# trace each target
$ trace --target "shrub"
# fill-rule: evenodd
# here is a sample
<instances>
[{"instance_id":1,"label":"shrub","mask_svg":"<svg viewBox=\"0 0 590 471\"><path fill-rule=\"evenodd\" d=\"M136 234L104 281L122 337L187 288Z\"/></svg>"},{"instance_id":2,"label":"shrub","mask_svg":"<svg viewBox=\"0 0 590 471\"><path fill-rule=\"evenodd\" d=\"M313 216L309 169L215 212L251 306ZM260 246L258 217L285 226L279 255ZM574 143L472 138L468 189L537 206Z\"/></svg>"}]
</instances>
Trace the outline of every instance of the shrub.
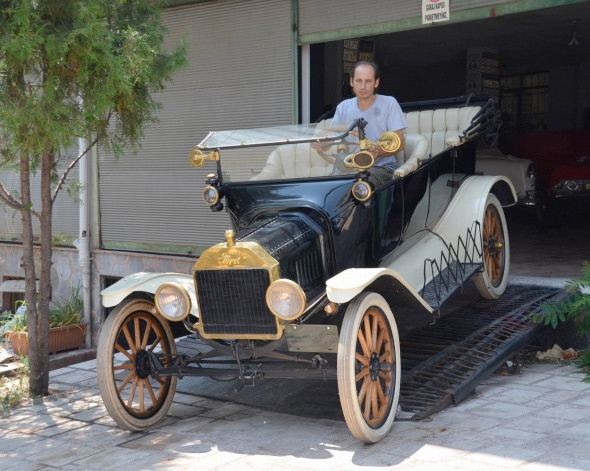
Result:
<instances>
[{"instance_id":1,"label":"shrub","mask_svg":"<svg viewBox=\"0 0 590 471\"><path fill-rule=\"evenodd\" d=\"M63 302L57 301L53 303L53 307L50 310L50 327L61 327L80 323L82 316L84 305L83 300L80 296L81 287L79 284L76 288L72 287L72 296Z\"/></svg>"},{"instance_id":2,"label":"shrub","mask_svg":"<svg viewBox=\"0 0 590 471\"><path fill-rule=\"evenodd\" d=\"M80 294L81 287L79 284L76 288L72 287L72 292L70 297L63 302L55 301L50 310L50 327L61 327L80 323L82 316L84 304ZM16 314L9 311L3 312L0 316L0 335L4 335L8 332L23 332L27 331L27 318L25 310L17 309ZM24 301L20 301L24 307Z\"/></svg>"},{"instance_id":3,"label":"shrub","mask_svg":"<svg viewBox=\"0 0 590 471\"><path fill-rule=\"evenodd\" d=\"M568 282L566 288L570 295L565 299L559 302L555 303L548 302L543 304L539 313L534 316L534 320L545 325L550 325L555 329L560 322L572 321L576 327L580 336L584 336L590 339L590 261L585 261L582 267L582 278L574 280ZM584 368L590 368L590 349L581 350L580 358L577 362L578 366ZM585 381L590 382L590 373L587 373Z\"/></svg>"}]
</instances>

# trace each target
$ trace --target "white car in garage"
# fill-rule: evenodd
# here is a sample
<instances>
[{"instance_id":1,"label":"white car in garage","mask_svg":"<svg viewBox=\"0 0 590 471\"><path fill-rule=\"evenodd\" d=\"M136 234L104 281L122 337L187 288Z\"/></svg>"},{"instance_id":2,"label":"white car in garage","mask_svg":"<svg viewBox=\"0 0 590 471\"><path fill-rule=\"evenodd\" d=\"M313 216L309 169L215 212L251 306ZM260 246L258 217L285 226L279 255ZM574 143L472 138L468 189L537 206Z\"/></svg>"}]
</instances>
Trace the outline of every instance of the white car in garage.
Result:
<instances>
[{"instance_id":1,"label":"white car in garage","mask_svg":"<svg viewBox=\"0 0 590 471\"><path fill-rule=\"evenodd\" d=\"M531 160L503 154L496 146L491 148L481 148L477 150L476 159L476 174L483 175L502 175L508 178L512 183L517 194L519 205L532 206L538 203L538 196L536 186L535 164Z\"/></svg>"}]
</instances>

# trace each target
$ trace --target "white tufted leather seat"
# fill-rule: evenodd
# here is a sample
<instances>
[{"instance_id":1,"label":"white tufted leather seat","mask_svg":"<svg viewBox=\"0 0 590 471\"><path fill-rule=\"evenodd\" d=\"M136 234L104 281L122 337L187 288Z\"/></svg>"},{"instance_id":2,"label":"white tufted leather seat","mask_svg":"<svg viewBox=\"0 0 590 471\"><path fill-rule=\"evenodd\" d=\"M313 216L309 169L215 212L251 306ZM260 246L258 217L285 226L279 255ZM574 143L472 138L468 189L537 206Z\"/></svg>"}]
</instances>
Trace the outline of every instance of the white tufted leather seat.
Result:
<instances>
[{"instance_id":1,"label":"white tufted leather seat","mask_svg":"<svg viewBox=\"0 0 590 471\"><path fill-rule=\"evenodd\" d=\"M469 107L417 111L404 114L409 127L405 131L405 149L396 154L397 168L394 176L400 178L415 170L419 165L419 161L429 155L435 156L451 145L459 143L459 135L463 133L479 110L479 106Z\"/></svg>"},{"instance_id":2,"label":"white tufted leather seat","mask_svg":"<svg viewBox=\"0 0 590 471\"><path fill-rule=\"evenodd\" d=\"M317 177L331 175L333 166L321 157L315 150L311 148L309 143L302 143L300 144L291 144L283 145L277 148L270 154L262 171L257 175L251 178L251 180L266 180Z\"/></svg>"},{"instance_id":3,"label":"white tufted leather seat","mask_svg":"<svg viewBox=\"0 0 590 471\"><path fill-rule=\"evenodd\" d=\"M481 108L478 106L430 110L410 112L405 114L406 120L408 124L407 133L418 133L426 137L429 143L428 152L432 156L436 155L444 150L448 147L448 143L455 139L467 129L473 118Z\"/></svg>"},{"instance_id":4,"label":"white tufted leather seat","mask_svg":"<svg viewBox=\"0 0 590 471\"><path fill-rule=\"evenodd\" d=\"M395 154L397 164L397 168L394 174L396 178L401 178L417 169L421 160L430 155L434 156L443 151L448 147L459 142L459 135L465 131L480 108L479 106L468 107L415 111L404 114L409 127L404 131L405 137L405 146L403 150ZM314 150L306 143L301 144L291 144L280 146L271 153L262 171L251 180L305 178L331 175L334 166L328 163ZM330 119L322 122L319 126L326 126L330 125Z\"/></svg>"},{"instance_id":5,"label":"white tufted leather seat","mask_svg":"<svg viewBox=\"0 0 590 471\"><path fill-rule=\"evenodd\" d=\"M410 173L418 168L421 159L423 159L427 156L429 144L427 138L418 133L409 133L405 135L405 144L403 150L395 154L397 167L394 173L395 177L400 178Z\"/></svg>"}]
</instances>

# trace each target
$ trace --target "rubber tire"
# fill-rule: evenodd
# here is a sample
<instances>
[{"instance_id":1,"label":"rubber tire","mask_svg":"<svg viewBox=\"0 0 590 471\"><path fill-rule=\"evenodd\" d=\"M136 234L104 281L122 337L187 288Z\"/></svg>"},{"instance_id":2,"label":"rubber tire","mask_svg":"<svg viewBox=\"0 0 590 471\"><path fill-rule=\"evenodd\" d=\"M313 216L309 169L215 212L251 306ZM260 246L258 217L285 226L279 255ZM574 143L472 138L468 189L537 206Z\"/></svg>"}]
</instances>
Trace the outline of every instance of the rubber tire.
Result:
<instances>
[{"instance_id":1,"label":"rubber tire","mask_svg":"<svg viewBox=\"0 0 590 471\"><path fill-rule=\"evenodd\" d=\"M337 378L339 395L342 409L347 425L352 434L359 440L366 443L374 443L383 439L388 433L393 425L399 400L401 371L399 335L395 320L388 304L382 296L373 292L367 292L359 295L350 305L346 311L340 333L337 360ZM386 419L380 427L374 428L368 425L364 419L358 399L355 377L355 357L357 338L360 324L366 311L373 306L378 307L383 313L388 322L394 344L395 363L394 396Z\"/></svg>"},{"instance_id":2,"label":"rubber tire","mask_svg":"<svg viewBox=\"0 0 590 471\"><path fill-rule=\"evenodd\" d=\"M483 236L483 227L486 209L491 205L497 210L500 220L503 237L504 266L502 276L499 284L495 287L492 283L485 268L485 256L484 259L484 271L475 275L474 280L477 290L483 298L491 300L499 298L505 291L508 283L510 263L510 246L506 220L503 209L500 202L494 194L490 193L487 197L484 212L482 216L482 238Z\"/></svg>"},{"instance_id":3,"label":"rubber tire","mask_svg":"<svg viewBox=\"0 0 590 471\"><path fill-rule=\"evenodd\" d=\"M143 419L135 417L128 413L120 401L116 388L113 370L113 352L116 336L121 326L129 316L138 311L149 312L160 324L167 338L171 354L176 355L176 347L173 335L169 325L157 312L153 303L144 299L127 299L122 302L110 313L102 327L98 343L97 362L98 385L105 406L111 417L122 429L135 432L149 429L161 421L166 415L171 405L177 385L177 377L171 377L167 396L159 410L150 417Z\"/></svg>"}]
</instances>

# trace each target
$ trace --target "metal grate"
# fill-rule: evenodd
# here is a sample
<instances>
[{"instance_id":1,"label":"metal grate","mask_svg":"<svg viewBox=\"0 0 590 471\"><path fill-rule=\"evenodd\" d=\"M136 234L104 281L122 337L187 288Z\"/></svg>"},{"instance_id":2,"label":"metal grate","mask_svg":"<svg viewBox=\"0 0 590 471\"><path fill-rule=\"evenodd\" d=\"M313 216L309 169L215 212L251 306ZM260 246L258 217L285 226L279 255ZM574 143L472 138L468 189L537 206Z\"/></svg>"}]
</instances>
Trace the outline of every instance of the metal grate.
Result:
<instances>
[{"instance_id":1,"label":"metal grate","mask_svg":"<svg viewBox=\"0 0 590 471\"><path fill-rule=\"evenodd\" d=\"M559 294L559 290L523 286L509 288L502 298L492 301L483 300L453 312L434 326L420 330L402 341L401 346L403 371L401 385L400 405L403 413L400 419L419 420L465 398L479 383L489 376L508 359L534 339L542 327L529 320L529 315L539 310L541 304L551 297ZM520 307L514 309L515 304Z\"/></svg>"},{"instance_id":2,"label":"metal grate","mask_svg":"<svg viewBox=\"0 0 590 471\"><path fill-rule=\"evenodd\" d=\"M263 269L240 269L230 270L203 270L195 272L201 319L206 334L235 334L244 335L277 334L276 318L269 310L266 304L265 297L266 291L270 283L270 277L268 271Z\"/></svg>"},{"instance_id":3,"label":"metal grate","mask_svg":"<svg viewBox=\"0 0 590 471\"><path fill-rule=\"evenodd\" d=\"M443 409L463 398L521 348L543 332L543 327L526 320L530 312L538 310L541 303L549 299L564 296L566 291L546 287L524 286L509 286L504 295L496 301L479 300L466 306L460 307L445 315L434 324L405 337L401 342L401 355L402 371L400 405L403 413L398 414L397 420L418 420ZM235 390L240 381L220 382L206 378L186 377L178 383L178 391L222 400L231 401L295 415L343 420L336 381L319 381L315 379L278 379L259 381L256 386L243 388L238 394ZM208 348L200 339L187 337L178 342L178 351L191 355Z\"/></svg>"}]
</instances>

